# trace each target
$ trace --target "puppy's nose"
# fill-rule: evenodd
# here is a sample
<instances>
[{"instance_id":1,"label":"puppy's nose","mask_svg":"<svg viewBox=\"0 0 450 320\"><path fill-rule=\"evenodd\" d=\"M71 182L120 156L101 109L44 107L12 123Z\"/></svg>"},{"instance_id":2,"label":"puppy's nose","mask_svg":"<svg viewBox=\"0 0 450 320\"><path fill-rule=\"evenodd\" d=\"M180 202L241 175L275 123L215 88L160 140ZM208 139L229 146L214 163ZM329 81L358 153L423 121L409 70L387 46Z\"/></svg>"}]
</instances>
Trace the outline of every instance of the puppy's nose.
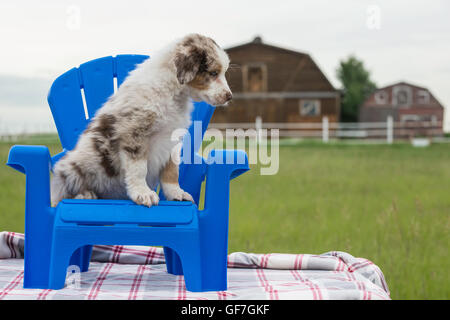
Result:
<instances>
[{"instance_id":1,"label":"puppy's nose","mask_svg":"<svg viewBox=\"0 0 450 320\"><path fill-rule=\"evenodd\" d=\"M232 100L232 93L231 92L227 92L225 96L226 100L227 103L229 101Z\"/></svg>"}]
</instances>

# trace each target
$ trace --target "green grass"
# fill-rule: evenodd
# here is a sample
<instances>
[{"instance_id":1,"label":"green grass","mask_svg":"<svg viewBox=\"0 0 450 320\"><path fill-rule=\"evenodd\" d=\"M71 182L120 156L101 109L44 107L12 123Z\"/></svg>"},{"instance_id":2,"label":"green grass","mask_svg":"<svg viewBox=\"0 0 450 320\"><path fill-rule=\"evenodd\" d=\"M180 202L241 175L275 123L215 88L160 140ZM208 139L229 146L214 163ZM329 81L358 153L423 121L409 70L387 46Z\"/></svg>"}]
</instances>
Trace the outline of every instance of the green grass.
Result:
<instances>
[{"instance_id":1,"label":"green grass","mask_svg":"<svg viewBox=\"0 0 450 320\"><path fill-rule=\"evenodd\" d=\"M435 144L427 148L414 148L407 144L381 145L351 145L340 143L321 144L312 141L280 147L280 168L278 174L271 176L260 176L259 165L252 166L252 170L231 182L230 226L229 245L230 252L239 251L266 253L273 252L318 254L333 250L345 251L355 256L370 259L382 269L390 288L392 299L450 299L450 283L449 279L450 261L448 254L450 217L450 144ZM23 232L24 180L22 175L4 166L0 166L0 230ZM10 144L0 142L0 160L5 163ZM56 140L47 137L46 143L54 155L60 148ZM35 139L30 143L37 143L39 139Z\"/></svg>"}]
</instances>

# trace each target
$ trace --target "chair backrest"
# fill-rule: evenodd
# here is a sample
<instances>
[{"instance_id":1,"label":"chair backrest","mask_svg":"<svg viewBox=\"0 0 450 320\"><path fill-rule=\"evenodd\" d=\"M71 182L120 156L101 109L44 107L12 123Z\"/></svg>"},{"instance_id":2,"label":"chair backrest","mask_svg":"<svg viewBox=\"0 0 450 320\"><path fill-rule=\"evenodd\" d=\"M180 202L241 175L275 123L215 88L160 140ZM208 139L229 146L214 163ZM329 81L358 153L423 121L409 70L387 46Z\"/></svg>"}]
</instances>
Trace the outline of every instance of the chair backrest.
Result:
<instances>
[{"instance_id":1,"label":"chair backrest","mask_svg":"<svg viewBox=\"0 0 450 320\"><path fill-rule=\"evenodd\" d=\"M114 92L116 86L118 87L123 83L129 72L142 62L148 58L148 56L142 55L118 55L115 57L110 56L97 59L81 64L78 68L74 68L59 76L53 83L48 95L48 101L60 139L62 145L65 150L70 150L74 148L79 136L84 130L89 122L96 112ZM215 108L205 103L200 103L196 103L192 115L193 124L189 130L192 138L194 131L194 121L202 121L202 139ZM191 154L194 154L200 146L201 142L195 140L191 147Z\"/></svg>"}]
</instances>

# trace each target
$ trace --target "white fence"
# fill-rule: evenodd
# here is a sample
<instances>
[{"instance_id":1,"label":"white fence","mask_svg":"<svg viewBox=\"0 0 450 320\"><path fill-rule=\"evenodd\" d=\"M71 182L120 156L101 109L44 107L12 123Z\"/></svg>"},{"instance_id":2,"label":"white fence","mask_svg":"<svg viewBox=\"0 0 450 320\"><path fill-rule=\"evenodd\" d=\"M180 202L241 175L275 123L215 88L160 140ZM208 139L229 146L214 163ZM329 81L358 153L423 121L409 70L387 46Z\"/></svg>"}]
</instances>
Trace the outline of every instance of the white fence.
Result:
<instances>
[{"instance_id":1,"label":"white fence","mask_svg":"<svg viewBox=\"0 0 450 320\"><path fill-rule=\"evenodd\" d=\"M244 134L249 137L253 134L261 139L261 133L263 128L268 130L275 129L279 129L279 137L290 138L315 138L327 142L331 139L359 139L384 141L389 144L393 143L394 139L408 139L419 136L422 137L438 137L443 135L442 128L442 123L438 121L420 122L394 122L393 117L388 117L385 122L370 122L344 123L330 122L327 117L323 117L321 122L297 123L276 123L262 122L261 118L257 117L255 122L247 123L210 123L208 129L214 129L225 130L227 129L236 130L235 134L236 136ZM8 125L4 122L0 123L0 140L15 140L21 137L35 134L50 133L56 133L56 129L53 123L30 124L26 123L19 125Z\"/></svg>"},{"instance_id":2,"label":"white fence","mask_svg":"<svg viewBox=\"0 0 450 320\"><path fill-rule=\"evenodd\" d=\"M15 141L22 138L39 134L57 134L56 128L54 124L41 123L35 124L29 125L31 124L13 125L5 125L4 123L0 123L0 141Z\"/></svg>"},{"instance_id":3,"label":"white fence","mask_svg":"<svg viewBox=\"0 0 450 320\"><path fill-rule=\"evenodd\" d=\"M385 122L369 122L347 123L330 122L327 117L323 117L321 122L299 123L263 123L260 117L257 117L256 121L251 123L211 123L208 128L223 130L229 129L234 130L242 129L254 129L255 134L259 136L262 129L279 129L279 137L292 138L315 138L327 142L331 139L359 139L384 140L389 144L393 143L394 139L410 139L416 137L431 137L442 136L442 123L438 121L422 122L394 122L393 117L388 117ZM251 137L250 130L244 133ZM240 131L236 131L236 136L243 133Z\"/></svg>"}]
</instances>

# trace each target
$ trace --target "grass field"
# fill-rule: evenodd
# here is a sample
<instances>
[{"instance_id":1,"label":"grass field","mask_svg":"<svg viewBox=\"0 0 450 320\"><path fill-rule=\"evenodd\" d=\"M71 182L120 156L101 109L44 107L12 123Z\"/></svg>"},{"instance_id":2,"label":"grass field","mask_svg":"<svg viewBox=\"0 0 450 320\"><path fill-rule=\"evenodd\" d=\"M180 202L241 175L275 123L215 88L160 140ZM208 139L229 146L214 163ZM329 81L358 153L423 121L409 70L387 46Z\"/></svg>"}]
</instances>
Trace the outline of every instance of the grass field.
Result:
<instances>
[{"instance_id":1,"label":"grass field","mask_svg":"<svg viewBox=\"0 0 450 320\"><path fill-rule=\"evenodd\" d=\"M230 232L230 252L239 251L266 253L273 252L318 254L334 250L345 251L355 256L367 258L377 264L383 271L390 288L392 299L450 299L449 260L450 195L450 144L433 145L425 149L414 148L407 144L381 145L348 145L340 143L325 144L309 142L280 147L280 168L278 174L271 176L260 176L258 165L252 166L252 170L231 183ZM0 230L23 232L24 216L24 176L0 164ZM5 164L10 144L0 142L0 161ZM50 137L45 137L53 155L60 149L58 142ZM39 138L27 142L40 144Z\"/></svg>"}]
</instances>

